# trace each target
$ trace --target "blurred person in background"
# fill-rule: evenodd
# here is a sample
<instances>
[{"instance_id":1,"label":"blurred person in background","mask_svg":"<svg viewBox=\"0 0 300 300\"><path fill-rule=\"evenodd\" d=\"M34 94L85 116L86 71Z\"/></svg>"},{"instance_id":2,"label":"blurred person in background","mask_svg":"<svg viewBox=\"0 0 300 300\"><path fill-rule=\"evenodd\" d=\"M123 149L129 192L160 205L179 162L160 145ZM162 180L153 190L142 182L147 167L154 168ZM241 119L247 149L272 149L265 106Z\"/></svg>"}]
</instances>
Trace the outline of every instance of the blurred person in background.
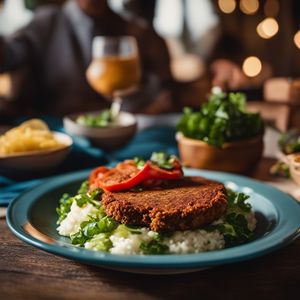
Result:
<instances>
[{"instance_id":1,"label":"blurred person in background","mask_svg":"<svg viewBox=\"0 0 300 300\"><path fill-rule=\"evenodd\" d=\"M32 21L26 26L13 34L6 37L0 37L0 73L9 71L16 72L19 79L17 85L13 91L15 101L5 102L0 100L0 114L7 117L9 112L13 112L17 115L40 113L58 115L77 112L97 110L107 107L111 104L90 87L86 79L86 70L91 61L91 48L93 37L98 35L109 36L131 35L137 39L142 67L142 89L134 95L125 97L122 109L130 111L155 111L154 107L159 106L160 110L169 109L172 105L167 86L172 80L169 54L164 40L157 35L151 26L138 24L124 20L110 8L106 0L69 0L62 7L52 6L46 6L37 10ZM158 100L159 105L155 104Z\"/></svg>"},{"instance_id":2,"label":"blurred person in background","mask_svg":"<svg viewBox=\"0 0 300 300\"><path fill-rule=\"evenodd\" d=\"M166 41L171 59L171 72L176 83L173 87L180 107L187 105L196 108L205 100L212 86L218 86L225 90L234 91L241 90L249 92L258 89L260 94L263 83L271 74L269 65L264 62L264 67L262 72L254 78L247 76L242 68L243 59L247 56L247 49L241 36L238 38L227 31L228 19L222 17L215 0L151 0L147 1L137 0L111 1L116 4L117 11L129 20L137 20L141 23L146 23L154 28Z\"/></svg>"}]
</instances>

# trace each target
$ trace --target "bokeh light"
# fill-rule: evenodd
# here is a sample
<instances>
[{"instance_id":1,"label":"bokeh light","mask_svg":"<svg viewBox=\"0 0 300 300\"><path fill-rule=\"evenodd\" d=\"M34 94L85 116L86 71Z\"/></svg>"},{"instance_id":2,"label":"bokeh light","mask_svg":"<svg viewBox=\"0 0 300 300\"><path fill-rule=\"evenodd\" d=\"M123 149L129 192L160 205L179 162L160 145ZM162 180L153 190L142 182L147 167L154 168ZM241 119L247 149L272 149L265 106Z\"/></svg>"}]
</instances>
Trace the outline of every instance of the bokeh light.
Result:
<instances>
[{"instance_id":1,"label":"bokeh light","mask_svg":"<svg viewBox=\"0 0 300 300\"><path fill-rule=\"evenodd\" d=\"M296 46L300 49L300 29L294 36L294 42Z\"/></svg>"},{"instance_id":2,"label":"bokeh light","mask_svg":"<svg viewBox=\"0 0 300 300\"><path fill-rule=\"evenodd\" d=\"M265 3L264 8L264 12L267 17L276 17L278 15L280 7L279 1L277 0L267 0Z\"/></svg>"},{"instance_id":3,"label":"bokeh light","mask_svg":"<svg viewBox=\"0 0 300 300\"><path fill-rule=\"evenodd\" d=\"M257 0L240 0L240 8L243 13L250 15L255 13L259 8L259 1Z\"/></svg>"},{"instance_id":4,"label":"bokeh light","mask_svg":"<svg viewBox=\"0 0 300 300\"><path fill-rule=\"evenodd\" d=\"M265 39L269 39L276 35L279 30L279 26L277 21L273 18L267 18L258 24L257 28L257 32L259 35L261 37Z\"/></svg>"},{"instance_id":5,"label":"bokeh light","mask_svg":"<svg viewBox=\"0 0 300 300\"><path fill-rule=\"evenodd\" d=\"M222 12L227 14L231 13L235 10L236 6L236 1L234 0L218 0L218 4L219 8Z\"/></svg>"},{"instance_id":6,"label":"bokeh light","mask_svg":"<svg viewBox=\"0 0 300 300\"><path fill-rule=\"evenodd\" d=\"M258 75L261 72L262 68L262 64L259 58L254 56L249 56L251 57L248 57L244 60L242 68L246 76L250 77L254 77Z\"/></svg>"}]
</instances>

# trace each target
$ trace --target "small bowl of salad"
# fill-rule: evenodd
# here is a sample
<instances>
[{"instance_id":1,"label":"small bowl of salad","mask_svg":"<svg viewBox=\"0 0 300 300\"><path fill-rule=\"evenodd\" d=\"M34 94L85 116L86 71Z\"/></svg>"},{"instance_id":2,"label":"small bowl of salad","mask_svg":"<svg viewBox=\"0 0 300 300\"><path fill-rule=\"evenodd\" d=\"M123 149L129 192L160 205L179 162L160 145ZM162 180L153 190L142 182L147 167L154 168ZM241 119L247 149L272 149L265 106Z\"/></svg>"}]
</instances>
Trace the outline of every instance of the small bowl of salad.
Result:
<instances>
[{"instance_id":1,"label":"small bowl of salad","mask_svg":"<svg viewBox=\"0 0 300 300\"><path fill-rule=\"evenodd\" d=\"M201 106L199 111L194 111L189 108L185 108L182 116L177 125L177 132L176 137L181 159L184 165L188 167L223 171L239 173L247 173L261 159L263 151L263 140L264 126L263 121L259 114L255 113L250 113L246 111L246 98L244 94L238 93L224 93L220 90L211 93L208 101Z\"/></svg>"},{"instance_id":2,"label":"small bowl of salad","mask_svg":"<svg viewBox=\"0 0 300 300\"><path fill-rule=\"evenodd\" d=\"M279 161L271 168L271 173L275 175L284 175L284 177L290 177L300 186L300 132L296 129L292 129L288 131L281 134L278 142L280 150L280 154Z\"/></svg>"},{"instance_id":3,"label":"small bowl of salad","mask_svg":"<svg viewBox=\"0 0 300 300\"><path fill-rule=\"evenodd\" d=\"M110 150L119 148L128 143L135 134L137 129L137 121L135 116L130 113L121 111L114 117L110 110L104 110L100 111L91 112L80 114L74 114L64 117L63 121L65 130L68 134L87 138L91 141L93 145L97 146L105 150Z\"/></svg>"}]
</instances>

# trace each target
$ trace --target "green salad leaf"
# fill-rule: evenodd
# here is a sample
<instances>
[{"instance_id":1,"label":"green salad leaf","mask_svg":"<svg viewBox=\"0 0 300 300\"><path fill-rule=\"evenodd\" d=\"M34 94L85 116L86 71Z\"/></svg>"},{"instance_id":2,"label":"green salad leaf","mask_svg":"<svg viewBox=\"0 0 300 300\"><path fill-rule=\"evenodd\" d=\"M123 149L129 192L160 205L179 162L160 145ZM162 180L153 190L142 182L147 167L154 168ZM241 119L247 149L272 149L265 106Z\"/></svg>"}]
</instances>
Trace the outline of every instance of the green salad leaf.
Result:
<instances>
[{"instance_id":1,"label":"green salad leaf","mask_svg":"<svg viewBox=\"0 0 300 300\"><path fill-rule=\"evenodd\" d=\"M109 237L110 237L110 234L105 233L101 233L96 235L89 241L89 242L94 250L106 252L108 252L110 248L112 248L113 245Z\"/></svg>"},{"instance_id":2,"label":"green salad leaf","mask_svg":"<svg viewBox=\"0 0 300 300\"><path fill-rule=\"evenodd\" d=\"M246 215L251 212L251 204L247 202L249 196L243 193L235 192L227 188L228 203L228 207L226 213L222 222L218 224L212 224L204 228L209 231L217 230L224 235L225 243L225 247L230 247L234 246L250 241L253 237L253 232L249 230L248 226L248 222L246 218Z\"/></svg>"},{"instance_id":3,"label":"green salad leaf","mask_svg":"<svg viewBox=\"0 0 300 300\"><path fill-rule=\"evenodd\" d=\"M263 132L263 122L259 114L255 113L246 112L246 98L244 94L240 93L214 93L209 96L209 101L202 105L199 111L194 112L191 108L184 108L183 115L177 125L177 131L182 132L184 136L194 139L198 139L215 146L221 147L226 142L239 140L253 137Z\"/></svg>"},{"instance_id":4,"label":"green salad leaf","mask_svg":"<svg viewBox=\"0 0 300 300\"><path fill-rule=\"evenodd\" d=\"M104 233L107 232L111 232L115 230L118 227L119 223L114 220L114 219L107 216L105 216L97 223L98 229L99 227L100 232Z\"/></svg>"},{"instance_id":5,"label":"green salad leaf","mask_svg":"<svg viewBox=\"0 0 300 300\"><path fill-rule=\"evenodd\" d=\"M82 222L80 225L80 228L78 232L70 236L72 244L76 245L83 246L85 242L93 238L93 237L102 233L103 235L105 232L107 239L118 226L120 224L113 219L107 216L104 216L98 215L98 218L94 218L90 217L90 220Z\"/></svg>"},{"instance_id":6,"label":"green salad leaf","mask_svg":"<svg viewBox=\"0 0 300 300\"><path fill-rule=\"evenodd\" d=\"M234 192L233 190L229 189L227 189L228 205L227 213L228 212L237 212L241 214L249 213L251 210L251 204L247 202L246 202L250 197L250 196L243 193Z\"/></svg>"},{"instance_id":7,"label":"green salad leaf","mask_svg":"<svg viewBox=\"0 0 300 300\"><path fill-rule=\"evenodd\" d=\"M82 183L78 191L78 194L87 194L89 189L89 184L87 180L83 182Z\"/></svg>"},{"instance_id":8,"label":"green salad leaf","mask_svg":"<svg viewBox=\"0 0 300 300\"><path fill-rule=\"evenodd\" d=\"M224 234L225 243L226 247L230 247L244 243L252 239L253 235L253 233L249 230L248 225L248 223L244 215L240 214L233 213L226 215L224 224L223 227L230 226L232 231L228 232L228 230L223 231L219 228L218 230L222 233Z\"/></svg>"}]
</instances>

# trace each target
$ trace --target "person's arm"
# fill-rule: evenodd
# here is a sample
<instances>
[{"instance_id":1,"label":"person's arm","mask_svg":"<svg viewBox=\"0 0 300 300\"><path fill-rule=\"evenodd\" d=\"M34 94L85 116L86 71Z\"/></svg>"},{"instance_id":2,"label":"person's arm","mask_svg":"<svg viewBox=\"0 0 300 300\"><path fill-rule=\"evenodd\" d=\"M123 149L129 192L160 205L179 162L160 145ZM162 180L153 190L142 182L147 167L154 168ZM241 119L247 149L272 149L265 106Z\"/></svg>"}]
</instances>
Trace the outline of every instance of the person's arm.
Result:
<instances>
[{"instance_id":1,"label":"person's arm","mask_svg":"<svg viewBox=\"0 0 300 300\"><path fill-rule=\"evenodd\" d=\"M51 28L52 21L55 16L57 9L56 7L48 7L38 10L33 19L28 25L22 28L10 36L6 37L0 37L0 73L10 71L27 64L36 56L38 52L42 51L42 47L44 46L44 40L47 36L48 33Z\"/></svg>"}]
</instances>

